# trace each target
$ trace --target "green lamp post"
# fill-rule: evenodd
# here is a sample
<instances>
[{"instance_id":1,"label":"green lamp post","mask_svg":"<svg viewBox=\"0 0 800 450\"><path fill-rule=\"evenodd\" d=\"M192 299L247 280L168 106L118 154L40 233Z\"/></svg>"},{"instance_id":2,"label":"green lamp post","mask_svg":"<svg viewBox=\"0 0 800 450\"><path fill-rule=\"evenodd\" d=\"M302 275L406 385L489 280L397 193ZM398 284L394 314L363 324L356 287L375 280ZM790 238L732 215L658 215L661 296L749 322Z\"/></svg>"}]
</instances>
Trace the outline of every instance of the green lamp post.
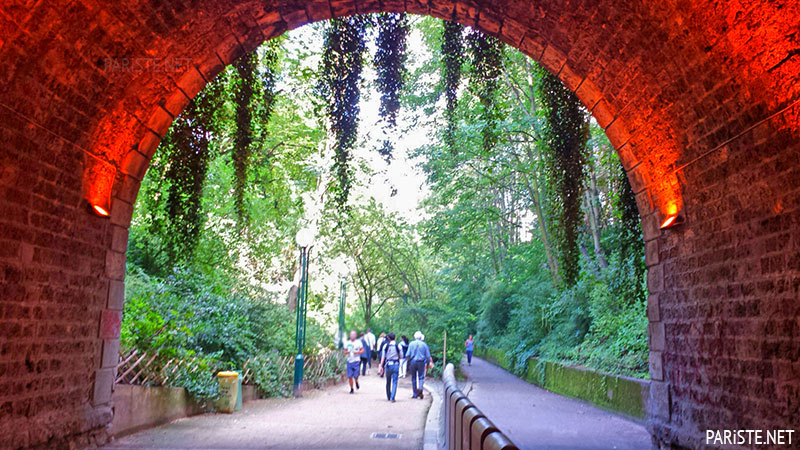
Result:
<instances>
[{"instance_id":1,"label":"green lamp post","mask_svg":"<svg viewBox=\"0 0 800 450\"><path fill-rule=\"evenodd\" d=\"M339 321L339 333L338 348L342 349L344 347L345 331L345 314L346 296L347 276L345 275L341 277L340 296Z\"/></svg>"},{"instance_id":2,"label":"green lamp post","mask_svg":"<svg viewBox=\"0 0 800 450\"><path fill-rule=\"evenodd\" d=\"M297 233L296 242L300 250L300 283L298 297L298 302L296 308L296 342L297 354L295 360L293 393L295 397L301 397L301 387L303 378L304 358L302 353L305 343L306 323L308 288L308 279L309 249L313 245L314 233L310 228L304 228Z\"/></svg>"}]
</instances>

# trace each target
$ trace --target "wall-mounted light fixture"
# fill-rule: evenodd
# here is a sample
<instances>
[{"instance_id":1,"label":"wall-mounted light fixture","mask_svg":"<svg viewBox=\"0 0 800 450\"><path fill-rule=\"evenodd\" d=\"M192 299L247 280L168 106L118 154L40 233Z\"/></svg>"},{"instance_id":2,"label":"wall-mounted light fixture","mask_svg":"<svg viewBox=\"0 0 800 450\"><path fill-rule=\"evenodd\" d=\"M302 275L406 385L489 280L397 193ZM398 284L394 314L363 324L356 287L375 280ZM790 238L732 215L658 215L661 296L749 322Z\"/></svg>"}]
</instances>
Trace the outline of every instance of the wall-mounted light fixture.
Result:
<instances>
[{"instance_id":1,"label":"wall-mounted light fixture","mask_svg":"<svg viewBox=\"0 0 800 450\"><path fill-rule=\"evenodd\" d=\"M116 168L112 165L96 156L87 153L83 184L83 196L87 203L87 207L88 211L97 216L105 218L110 217L112 191L116 175Z\"/></svg>"},{"instance_id":2,"label":"wall-mounted light fixture","mask_svg":"<svg viewBox=\"0 0 800 450\"><path fill-rule=\"evenodd\" d=\"M660 226L661 229L665 229L674 227L683 223L684 221L683 215L681 213L678 209L677 205L673 204L668 207L666 212L662 214Z\"/></svg>"},{"instance_id":3,"label":"wall-mounted light fixture","mask_svg":"<svg viewBox=\"0 0 800 450\"><path fill-rule=\"evenodd\" d=\"M98 204L91 204L91 208L94 213L99 216L104 217L108 217L109 215L109 210L106 206Z\"/></svg>"}]
</instances>

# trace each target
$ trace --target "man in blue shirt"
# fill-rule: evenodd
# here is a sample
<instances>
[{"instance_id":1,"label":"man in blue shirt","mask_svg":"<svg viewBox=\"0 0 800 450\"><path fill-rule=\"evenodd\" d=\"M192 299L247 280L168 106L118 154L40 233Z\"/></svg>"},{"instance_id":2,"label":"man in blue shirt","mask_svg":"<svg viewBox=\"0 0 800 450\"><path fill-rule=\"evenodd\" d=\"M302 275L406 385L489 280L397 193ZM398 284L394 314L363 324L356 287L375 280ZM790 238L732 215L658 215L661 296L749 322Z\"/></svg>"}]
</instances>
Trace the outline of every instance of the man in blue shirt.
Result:
<instances>
[{"instance_id":1,"label":"man in blue shirt","mask_svg":"<svg viewBox=\"0 0 800 450\"><path fill-rule=\"evenodd\" d=\"M428 369L433 368L433 363L428 345L424 341L424 335L418 330L414 335L414 341L409 345L408 352L406 356L409 361L409 368L412 379L413 398L424 399L423 389L423 385L426 367Z\"/></svg>"}]
</instances>

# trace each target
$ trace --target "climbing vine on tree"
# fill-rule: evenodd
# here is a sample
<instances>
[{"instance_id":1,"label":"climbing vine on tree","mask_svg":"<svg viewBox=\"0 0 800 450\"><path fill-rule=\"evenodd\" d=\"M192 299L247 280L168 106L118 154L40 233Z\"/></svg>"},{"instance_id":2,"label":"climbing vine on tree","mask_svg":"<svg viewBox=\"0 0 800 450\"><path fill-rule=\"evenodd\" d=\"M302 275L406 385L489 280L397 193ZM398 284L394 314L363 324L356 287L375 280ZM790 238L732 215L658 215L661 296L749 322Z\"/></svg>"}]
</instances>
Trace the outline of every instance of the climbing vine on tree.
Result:
<instances>
[{"instance_id":1,"label":"climbing vine on tree","mask_svg":"<svg viewBox=\"0 0 800 450\"><path fill-rule=\"evenodd\" d=\"M443 89L446 101L445 115L446 125L444 132L444 142L453 155L456 151L455 147L456 113L456 108L458 100L458 90L461 79L463 60L463 26L455 22L443 21L443 27L441 48L442 60L442 77Z\"/></svg>"},{"instance_id":2,"label":"climbing vine on tree","mask_svg":"<svg viewBox=\"0 0 800 450\"><path fill-rule=\"evenodd\" d=\"M336 201L340 207L345 207L352 186L353 170L350 165L351 161L351 152L357 140L361 76L366 45L365 40L369 18L364 16L354 16L346 18L330 20L324 34L324 45L319 87L321 97L326 100L329 131L332 135L335 158L333 167L338 184L334 188Z\"/></svg>"},{"instance_id":3,"label":"climbing vine on tree","mask_svg":"<svg viewBox=\"0 0 800 450\"><path fill-rule=\"evenodd\" d=\"M491 154L497 144L498 136L497 125L499 120L500 112L497 106L499 81L502 71L503 46L501 42L476 30L470 30L466 38L467 48L471 57L470 88L481 103L482 107L481 115L482 127L483 149L486 154Z\"/></svg>"},{"instance_id":4,"label":"climbing vine on tree","mask_svg":"<svg viewBox=\"0 0 800 450\"><path fill-rule=\"evenodd\" d=\"M585 184L586 144L589 134L589 123L577 97L561 83L560 79L543 69L539 69L540 79L538 88L544 108L545 122L545 143L548 149L545 156L550 187L549 211L551 218L557 225L553 229L560 262L561 280L566 286L571 286L577 281L580 269L579 264L580 251L578 246L579 228L583 220L582 197Z\"/></svg>"},{"instance_id":5,"label":"climbing vine on tree","mask_svg":"<svg viewBox=\"0 0 800 450\"><path fill-rule=\"evenodd\" d=\"M406 75L406 44L409 27L408 19L405 13L379 13L377 17L378 34L376 43L375 68L377 73L376 86L381 95L380 116L387 123L389 131L396 127L397 117L400 107L400 96L403 88ZM387 138L380 149L380 154L389 162L392 158L393 143Z\"/></svg>"}]
</instances>

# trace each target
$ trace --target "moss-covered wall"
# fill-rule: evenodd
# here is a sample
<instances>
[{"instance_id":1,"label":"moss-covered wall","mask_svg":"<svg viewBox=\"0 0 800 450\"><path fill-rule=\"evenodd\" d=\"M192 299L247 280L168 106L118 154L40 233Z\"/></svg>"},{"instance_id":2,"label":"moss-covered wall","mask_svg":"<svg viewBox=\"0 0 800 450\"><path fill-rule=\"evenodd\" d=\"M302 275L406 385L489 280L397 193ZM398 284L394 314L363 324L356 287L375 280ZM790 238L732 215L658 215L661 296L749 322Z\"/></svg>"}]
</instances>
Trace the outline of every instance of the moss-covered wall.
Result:
<instances>
[{"instance_id":1,"label":"moss-covered wall","mask_svg":"<svg viewBox=\"0 0 800 450\"><path fill-rule=\"evenodd\" d=\"M569 397L583 400L602 408L639 419L645 419L649 394L649 380L607 374L580 367L567 366L558 363L530 358L527 363L524 380L553 392ZM485 348L477 348L475 354L498 366L511 371L510 359L501 349Z\"/></svg>"}]
</instances>

